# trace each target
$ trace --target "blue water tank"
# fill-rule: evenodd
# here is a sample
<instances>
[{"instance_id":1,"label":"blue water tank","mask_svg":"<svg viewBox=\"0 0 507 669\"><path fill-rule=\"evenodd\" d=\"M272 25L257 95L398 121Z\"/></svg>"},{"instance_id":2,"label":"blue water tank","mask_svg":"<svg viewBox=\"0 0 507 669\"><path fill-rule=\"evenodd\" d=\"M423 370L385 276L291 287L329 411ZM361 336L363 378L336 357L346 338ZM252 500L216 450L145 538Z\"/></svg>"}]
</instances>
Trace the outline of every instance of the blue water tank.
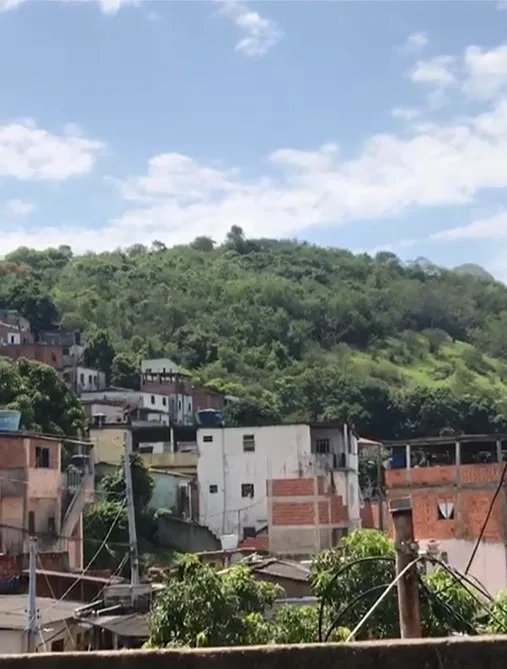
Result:
<instances>
[{"instance_id":1,"label":"blue water tank","mask_svg":"<svg viewBox=\"0 0 507 669\"><path fill-rule=\"evenodd\" d=\"M0 410L0 432L15 432L19 430L19 426L21 418L21 412L13 410Z\"/></svg>"}]
</instances>

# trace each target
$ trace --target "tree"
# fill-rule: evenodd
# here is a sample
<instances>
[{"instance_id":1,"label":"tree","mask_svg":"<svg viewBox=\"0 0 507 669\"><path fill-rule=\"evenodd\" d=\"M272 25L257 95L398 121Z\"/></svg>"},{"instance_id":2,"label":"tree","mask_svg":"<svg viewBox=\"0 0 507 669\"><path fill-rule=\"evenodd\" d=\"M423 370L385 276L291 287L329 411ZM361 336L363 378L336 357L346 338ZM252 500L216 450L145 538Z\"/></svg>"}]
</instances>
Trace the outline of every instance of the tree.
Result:
<instances>
[{"instance_id":1,"label":"tree","mask_svg":"<svg viewBox=\"0 0 507 669\"><path fill-rule=\"evenodd\" d=\"M190 243L190 247L196 250L204 252L210 252L214 250L215 243L213 239L209 237L205 236L198 236Z\"/></svg>"},{"instance_id":2,"label":"tree","mask_svg":"<svg viewBox=\"0 0 507 669\"><path fill-rule=\"evenodd\" d=\"M89 367L98 369L105 373L108 381L111 375L112 366L115 356L115 350L111 343L109 335L106 330L94 329L87 334L85 343L84 356L85 365Z\"/></svg>"},{"instance_id":3,"label":"tree","mask_svg":"<svg viewBox=\"0 0 507 669\"><path fill-rule=\"evenodd\" d=\"M28 430L38 431L49 434L73 436L85 429L86 419L81 405L68 386L59 376L53 368L43 364L21 358L14 362L6 358L0 358L0 407L21 411L21 427Z\"/></svg>"},{"instance_id":4,"label":"tree","mask_svg":"<svg viewBox=\"0 0 507 669\"><path fill-rule=\"evenodd\" d=\"M312 567L312 581L316 595L321 598L331 620L339 620L341 625L352 629L366 614L385 588L395 578L395 556L393 543L382 532L371 530L357 530L342 540L336 549L322 553L315 558ZM425 636L446 636L454 632L470 632L478 613L477 602L468 592L442 569L437 569L428 576L420 572L421 587L420 591L422 624ZM358 634L357 639L399 638L399 628L396 590L394 588L363 626ZM346 569L346 565L353 565Z\"/></svg>"},{"instance_id":5,"label":"tree","mask_svg":"<svg viewBox=\"0 0 507 669\"><path fill-rule=\"evenodd\" d=\"M134 357L126 354L117 354L113 360L111 368L111 383L116 386L135 390L139 390L140 386L140 380L138 366Z\"/></svg>"},{"instance_id":6,"label":"tree","mask_svg":"<svg viewBox=\"0 0 507 669\"><path fill-rule=\"evenodd\" d=\"M238 566L224 574L209 566L202 564L196 556L186 555L180 559L167 585L157 598L153 607L150 619L150 647L168 647L172 646L205 647L248 645L267 640L268 634L262 616L266 609L270 607L281 591L276 585L255 581L246 567Z\"/></svg>"},{"instance_id":7,"label":"tree","mask_svg":"<svg viewBox=\"0 0 507 669\"><path fill-rule=\"evenodd\" d=\"M87 508L84 515L84 559L88 565L95 555L97 555L90 567L96 569L116 568L129 546L127 511L120 501L112 499L103 499ZM102 544L106 540L105 544L98 554L96 554Z\"/></svg>"},{"instance_id":8,"label":"tree","mask_svg":"<svg viewBox=\"0 0 507 669\"><path fill-rule=\"evenodd\" d=\"M133 453L130 457L133 494L136 513L140 514L147 510L152 497L154 486L154 480L141 457L138 453ZM121 465L115 473L105 476L101 482L101 489L110 499L123 500L126 498L126 491L124 462L122 458Z\"/></svg>"},{"instance_id":9,"label":"tree","mask_svg":"<svg viewBox=\"0 0 507 669\"><path fill-rule=\"evenodd\" d=\"M275 399L265 401L259 398L248 397L250 398L241 398L238 402L233 402L226 406L223 412L224 423L228 426L257 426L279 424L281 423L281 418L280 411Z\"/></svg>"}]
</instances>

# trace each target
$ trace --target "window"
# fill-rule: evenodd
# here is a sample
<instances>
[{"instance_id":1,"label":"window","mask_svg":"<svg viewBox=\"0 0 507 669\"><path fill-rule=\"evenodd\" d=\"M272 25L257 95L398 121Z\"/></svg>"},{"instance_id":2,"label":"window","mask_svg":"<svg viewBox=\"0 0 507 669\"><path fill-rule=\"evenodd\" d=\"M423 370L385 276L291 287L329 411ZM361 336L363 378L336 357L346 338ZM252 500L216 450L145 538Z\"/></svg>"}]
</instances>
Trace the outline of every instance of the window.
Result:
<instances>
[{"instance_id":1,"label":"window","mask_svg":"<svg viewBox=\"0 0 507 669\"><path fill-rule=\"evenodd\" d=\"M218 486L216 485L211 485L210 484L209 489L210 494L214 494L218 492Z\"/></svg>"},{"instance_id":2,"label":"window","mask_svg":"<svg viewBox=\"0 0 507 669\"><path fill-rule=\"evenodd\" d=\"M179 400L178 405L178 409L181 410L182 406L181 400Z\"/></svg>"},{"instance_id":3,"label":"window","mask_svg":"<svg viewBox=\"0 0 507 669\"><path fill-rule=\"evenodd\" d=\"M163 396L162 401L163 406L167 406L167 399L168 398L164 397Z\"/></svg>"},{"instance_id":4,"label":"window","mask_svg":"<svg viewBox=\"0 0 507 669\"><path fill-rule=\"evenodd\" d=\"M151 395L151 403L152 405L155 404L155 396L153 395Z\"/></svg>"},{"instance_id":5,"label":"window","mask_svg":"<svg viewBox=\"0 0 507 669\"><path fill-rule=\"evenodd\" d=\"M36 468L50 468L49 459L49 449L44 447L36 447L35 452L35 464Z\"/></svg>"},{"instance_id":6,"label":"window","mask_svg":"<svg viewBox=\"0 0 507 669\"><path fill-rule=\"evenodd\" d=\"M62 352L64 356L65 355L69 355L69 349L70 348L64 347Z\"/></svg>"},{"instance_id":7,"label":"window","mask_svg":"<svg viewBox=\"0 0 507 669\"><path fill-rule=\"evenodd\" d=\"M81 373L80 376L80 381L81 385L84 385L85 381L85 378L84 373Z\"/></svg>"},{"instance_id":8,"label":"window","mask_svg":"<svg viewBox=\"0 0 507 669\"><path fill-rule=\"evenodd\" d=\"M33 536L35 533L35 515L34 511L30 511L28 514L28 533Z\"/></svg>"},{"instance_id":9,"label":"window","mask_svg":"<svg viewBox=\"0 0 507 669\"><path fill-rule=\"evenodd\" d=\"M330 452L330 439L328 438L317 438L315 444L315 450L316 454L329 454Z\"/></svg>"},{"instance_id":10,"label":"window","mask_svg":"<svg viewBox=\"0 0 507 669\"><path fill-rule=\"evenodd\" d=\"M91 386L93 382L93 378L91 374L89 374L88 378L88 382L90 386Z\"/></svg>"},{"instance_id":11,"label":"window","mask_svg":"<svg viewBox=\"0 0 507 669\"><path fill-rule=\"evenodd\" d=\"M256 531L255 527L251 527L249 526L243 528L243 539L254 538L256 537Z\"/></svg>"},{"instance_id":12,"label":"window","mask_svg":"<svg viewBox=\"0 0 507 669\"><path fill-rule=\"evenodd\" d=\"M437 514L438 520L454 520L454 504L451 502L442 502L437 505Z\"/></svg>"},{"instance_id":13,"label":"window","mask_svg":"<svg viewBox=\"0 0 507 669\"><path fill-rule=\"evenodd\" d=\"M191 412L192 410L192 406L190 401L188 404L188 412Z\"/></svg>"},{"instance_id":14,"label":"window","mask_svg":"<svg viewBox=\"0 0 507 669\"><path fill-rule=\"evenodd\" d=\"M243 451L246 452L254 452L255 450L255 435L251 434L246 434L248 435L243 435Z\"/></svg>"},{"instance_id":15,"label":"window","mask_svg":"<svg viewBox=\"0 0 507 669\"><path fill-rule=\"evenodd\" d=\"M204 435L203 438L203 442L205 443L209 443L213 442L213 436L211 435Z\"/></svg>"},{"instance_id":16,"label":"window","mask_svg":"<svg viewBox=\"0 0 507 669\"><path fill-rule=\"evenodd\" d=\"M253 498L254 496L254 484L250 483L244 483L242 484L241 485L241 496L244 498L248 497Z\"/></svg>"},{"instance_id":17,"label":"window","mask_svg":"<svg viewBox=\"0 0 507 669\"><path fill-rule=\"evenodd\" d=\"M60 639L53 642L52 641L51 648L51 652L64 652L64 639Z\"/></svg>"},{"instance_id":18,"label":"window","mask_svg":"<svg viewBox=\"0 0 507 669\"><path fill-rule=\"evenodd\" d=\"M51 536L56 534L56 524L55 517L49 517L48 520L48 532Z\"/></svg>"}]
</instances>

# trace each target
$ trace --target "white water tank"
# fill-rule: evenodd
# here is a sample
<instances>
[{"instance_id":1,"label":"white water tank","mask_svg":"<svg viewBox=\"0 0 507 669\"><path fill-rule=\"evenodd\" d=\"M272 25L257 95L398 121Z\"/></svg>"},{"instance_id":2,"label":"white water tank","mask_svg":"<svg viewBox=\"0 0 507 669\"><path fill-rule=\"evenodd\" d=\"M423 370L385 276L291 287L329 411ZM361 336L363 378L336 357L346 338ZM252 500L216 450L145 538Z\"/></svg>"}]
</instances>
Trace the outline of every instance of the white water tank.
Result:
<instances>
[{"instance_id":1,"label":"white water tank","mask_svg":"<svg viewBox=\"0 0 507 669\"><path fill-rule=\"evenodd\" d=\"M225 535L221 535L220 538L222 550L234 550L238 548L239 538L237 534L227 534Z\"/></svg>"}]
</instances>

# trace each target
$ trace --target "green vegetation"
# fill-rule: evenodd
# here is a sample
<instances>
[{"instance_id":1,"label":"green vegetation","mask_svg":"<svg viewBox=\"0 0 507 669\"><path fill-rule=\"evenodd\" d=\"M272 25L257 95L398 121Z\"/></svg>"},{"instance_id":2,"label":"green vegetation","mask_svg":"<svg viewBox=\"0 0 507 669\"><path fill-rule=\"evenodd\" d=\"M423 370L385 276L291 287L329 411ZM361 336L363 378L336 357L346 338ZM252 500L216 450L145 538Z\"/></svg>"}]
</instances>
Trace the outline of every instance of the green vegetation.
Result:
<instances>
[{"instance_id":1,"label":"green vegetation","mask_svg":"<svg viewBox=\"0 0 507 669\"><path fill-rule=\"evenodd\" d=\"M239 565L223 573L199 562L196 556L183 556L168 576L167 585L158 597L151 614L149 647L207 647L280 643L310 643L319 641L319 620L323 641L343 641L364 617L395 575L393 544L380 531L358 530L342 540L336 549L317 555L312 566L311 583L319 604L302 606L280 605L266 617L276 598L285 595L277 585L256 580L247 567ZM496 602L481 604L476 593L471 594L470 587L459 583L442 568L438 568L427 576L421 563L420 574L421 618L424 636L448 636L454 633L475 634L487 628L494 633L505 631L505 596L501 595ZM358 631L356 639L395 638L399 636L397 598L395 587Z\"/></svg>"},{"instance_id":2,"label":"green vegetation","mask_svg":"<svg viewBox=\"0 0 507 669\"><path fill-rule=\"evenodd\" d=\"M192 372L195 380L240 396L243 402L227 411L230 424L263 423L323 418L348 420L365 436L389 439L446 433L507 431L507 287L477 271L440 269L424 259L405 265L391 253L380 253L373 257L291 241L247 240L239 227L232 227L223 246L216 246L210 238L200 237L191 244L168 249L160 242L107 253L74 257L67 246L40 252L21 248L0 262L0 305L19 309L39 328L78 328L84 330L88 362L99 365L114 384L137 387L137 367L141 358L167 355Z\"/></svg>"},{"instance_id":3,"label":"green vegetation","mask_svg":"<svg viewBox=\"0 0 507 669\"><path fill-rule=\"evenodd\" d=\"M76 436L85 426L85 416L78 400L72 393L68 385L61 379L53 368L36 362L23 359L15 361L0 356L0 407L20 411L22 416L20 428L33 431L64 436Z\"/></svg>"}]
</instances>

